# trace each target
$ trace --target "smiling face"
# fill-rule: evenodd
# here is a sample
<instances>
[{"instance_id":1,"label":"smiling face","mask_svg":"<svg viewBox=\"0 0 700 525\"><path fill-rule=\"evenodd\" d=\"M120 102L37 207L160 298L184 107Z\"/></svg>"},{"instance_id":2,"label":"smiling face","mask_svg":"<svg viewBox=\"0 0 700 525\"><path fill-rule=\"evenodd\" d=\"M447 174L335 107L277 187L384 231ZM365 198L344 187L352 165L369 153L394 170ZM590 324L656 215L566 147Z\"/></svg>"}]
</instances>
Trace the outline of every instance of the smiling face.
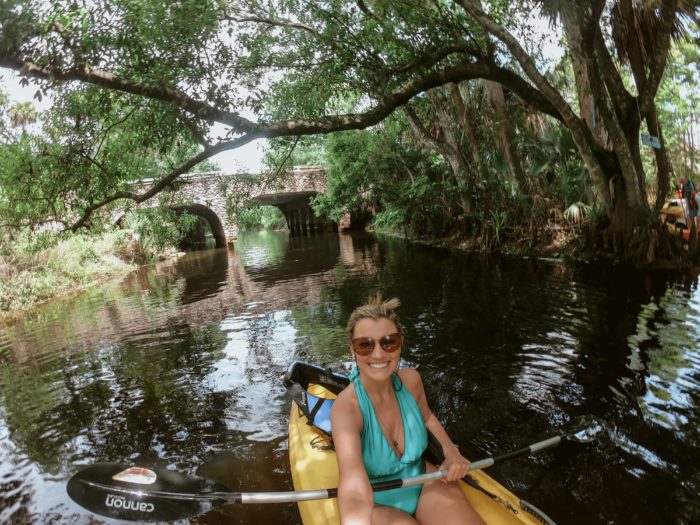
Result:
<instances>
[{"instance_id":1,"label":"smiling face","mask_svg":"<svg viewBox=\"0 0 700 525\"><path fill-rule=\"evenodd\" d=\"M399 332L397 325L387 318L382 317L377 319L368 318L360 319L356 324L353 331L352 339L363 338L372 338L374 342L374 347L369 355L363 355L354 352L350 342L350 350L354 353L361 375L376 380L390 379L392 373L397 370L401 353L401 349L391 352L385 351L379 343L386 336Z\"/></svg>"}]
</instances>

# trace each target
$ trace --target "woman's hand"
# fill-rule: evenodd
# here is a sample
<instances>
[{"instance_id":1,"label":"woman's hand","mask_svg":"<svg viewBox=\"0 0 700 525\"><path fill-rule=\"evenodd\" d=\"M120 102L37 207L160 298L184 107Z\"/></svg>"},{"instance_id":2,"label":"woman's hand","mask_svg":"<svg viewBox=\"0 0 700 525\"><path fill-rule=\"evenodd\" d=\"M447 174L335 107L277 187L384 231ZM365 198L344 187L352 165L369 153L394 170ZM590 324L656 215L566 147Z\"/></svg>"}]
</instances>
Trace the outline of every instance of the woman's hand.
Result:
<instances>
[{"instance_id":1,"label":"woman's hand","mask_svg":"<svg viewBox=\"0 0 700 525\"><path fill-rule=\"evenodd\" d=\"M466 476L470 469L470 464L468 460L462 456L456 446L452 446L445 454L445 459L441 465L439 470L446 471L443 481L445 483L459 480Z\"/></svg>"}]
</instances>

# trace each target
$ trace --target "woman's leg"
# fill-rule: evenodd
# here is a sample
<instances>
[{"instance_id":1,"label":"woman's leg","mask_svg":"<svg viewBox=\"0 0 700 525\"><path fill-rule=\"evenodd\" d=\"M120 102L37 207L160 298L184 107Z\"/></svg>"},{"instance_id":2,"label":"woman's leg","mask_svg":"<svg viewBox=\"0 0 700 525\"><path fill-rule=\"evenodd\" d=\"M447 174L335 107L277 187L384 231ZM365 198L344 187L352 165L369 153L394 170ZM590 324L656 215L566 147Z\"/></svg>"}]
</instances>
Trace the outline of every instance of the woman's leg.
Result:
<instances>
[{"instance_id":1,"label":"woman's leg","mask_svg":"<svg viewBox=\"0 0 700 525\"><path fill-rule=\"evenodd\" d=\"M417 525L418 522L410 515L403 511L392 507L377 505L375 506L372 513L371 520L372 525Z\"/></svg>"},{"instance_id":2,"label":"woman's leg","mask_svg":"<svg viewBox=\"0 0 700 525\"><path fill-rule=\"evenodd\" d=\"M485 525L484 521L480 518L464 496L457 482L451 482L446 484L439 480L423 486L416 513L416 519L422 525ZM437 469L430 463L426 461L426 472L432 472Z\"/></svg>"}]
</instances>

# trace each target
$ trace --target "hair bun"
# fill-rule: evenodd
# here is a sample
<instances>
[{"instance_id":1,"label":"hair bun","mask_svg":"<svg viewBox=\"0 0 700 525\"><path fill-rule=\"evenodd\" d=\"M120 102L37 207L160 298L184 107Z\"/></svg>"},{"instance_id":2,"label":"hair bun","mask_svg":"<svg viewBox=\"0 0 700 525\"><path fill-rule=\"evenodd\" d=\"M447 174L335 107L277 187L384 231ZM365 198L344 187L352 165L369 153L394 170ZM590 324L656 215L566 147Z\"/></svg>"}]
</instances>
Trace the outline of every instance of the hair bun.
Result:
<instances>
[{"instance_id":1,"label":"hair bun","mask_svg":"<svg viewBox=\"0 0 700 525\"><path fill-rule=\"evenodd\" d=\"M400 306L400 300L396 297L389 299L385 301L383 300L381 292L379 292L374 295L370 295L367 299L367 305L379 306L385 310L394 310Z\"/></svg>"}]
</instances>

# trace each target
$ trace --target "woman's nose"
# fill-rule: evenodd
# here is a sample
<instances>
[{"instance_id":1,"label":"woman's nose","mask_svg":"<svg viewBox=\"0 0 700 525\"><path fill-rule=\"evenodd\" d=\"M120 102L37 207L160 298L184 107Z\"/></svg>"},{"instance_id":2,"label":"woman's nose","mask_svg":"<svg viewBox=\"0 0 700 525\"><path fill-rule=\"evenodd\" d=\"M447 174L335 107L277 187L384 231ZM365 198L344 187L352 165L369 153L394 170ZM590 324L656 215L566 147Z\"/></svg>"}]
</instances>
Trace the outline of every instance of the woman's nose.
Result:
<instances>
[{"instance_id":1,"label":"woman's nose","mask_svg":"<svg viewBox=\"0 0 700 525\"><path fill-rule=\"evenodd\" d=\"M379 351L380 355L384 353L384 350L381 345L380 340L375 340L374 343L373 354Z\"/></svg>"}]
</instances>

